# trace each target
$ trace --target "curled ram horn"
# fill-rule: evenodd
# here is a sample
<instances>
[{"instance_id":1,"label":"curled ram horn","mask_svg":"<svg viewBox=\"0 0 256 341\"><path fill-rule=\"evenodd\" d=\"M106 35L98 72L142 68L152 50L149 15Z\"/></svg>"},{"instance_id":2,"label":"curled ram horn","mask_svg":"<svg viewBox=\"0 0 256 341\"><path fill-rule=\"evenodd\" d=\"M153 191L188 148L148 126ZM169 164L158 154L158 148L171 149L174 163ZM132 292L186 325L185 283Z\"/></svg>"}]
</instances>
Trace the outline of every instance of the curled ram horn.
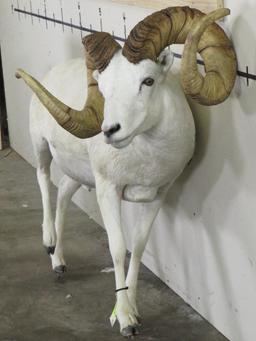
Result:
<instances>
[{"instance_id":1,"label":"curled ram horn","mask_svg":"<svg viewBox=\"0 0 256 341\"><path fill-rule=\"evenodd\" d=\"M104 99L99 90L97 81L93 77L93 71L98 69L100 73L106 68L113 56L121 47L113 38L110 34L102 32L98 32L87 36L83 40L83 42L85 49L87 72L88 96L84 108L80 111L71 108L63 103L54 96L42 85L38 81L21 69L17 70L16 75L17 78L22 78L34 92L42 103L59 124L65 129L77 137L82 138L88 138L98 134L101 130L101 126L103 119L104 103Z\"/></svg>"},{"instance_id":2,"label":"curled ram horn","mask_svg":"<svg viewBox=\"0 0 256 341\"><path fill-rule=\"evenodd\" d=\"M144 59L150 59L155 61L163 49L172 44L185 44L182 61L181 74L181 79L185 94L189 95L198 102L205 105L213 105L223 102L229 95L234 85L237 68L237 62L235 53L231 42L222 29L213 22L231 13L228 9L220 9L206 15L198 10L187 7L171 7L154 13L147 17L135 26L130 33L124 46L122 53L131 63L138 63ZM204 60L206 74L204 78L198 71L196 57L198 51Z\"/></svg>"}]
</instances>

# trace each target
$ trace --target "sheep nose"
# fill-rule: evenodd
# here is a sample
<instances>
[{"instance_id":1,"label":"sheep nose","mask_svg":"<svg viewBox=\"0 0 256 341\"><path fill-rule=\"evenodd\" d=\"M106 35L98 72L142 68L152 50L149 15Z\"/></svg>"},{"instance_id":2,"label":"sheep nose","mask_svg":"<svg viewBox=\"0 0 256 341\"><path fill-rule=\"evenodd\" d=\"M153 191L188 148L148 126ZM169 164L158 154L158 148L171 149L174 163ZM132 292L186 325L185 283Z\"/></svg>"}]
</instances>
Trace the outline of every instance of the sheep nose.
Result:
<instances>
[{"instance_id":1,"label":"sheep nose","mask_svg":"<svg viewBox=\"0 0 256 341\"><path fill-rule=\"evenodd\" d=\"M103 129L103 132L105 136L109 138L112 135L121 129L121 125L119 123L112 126L112 127L106 130Z\"/></svg>"}]
</instances>

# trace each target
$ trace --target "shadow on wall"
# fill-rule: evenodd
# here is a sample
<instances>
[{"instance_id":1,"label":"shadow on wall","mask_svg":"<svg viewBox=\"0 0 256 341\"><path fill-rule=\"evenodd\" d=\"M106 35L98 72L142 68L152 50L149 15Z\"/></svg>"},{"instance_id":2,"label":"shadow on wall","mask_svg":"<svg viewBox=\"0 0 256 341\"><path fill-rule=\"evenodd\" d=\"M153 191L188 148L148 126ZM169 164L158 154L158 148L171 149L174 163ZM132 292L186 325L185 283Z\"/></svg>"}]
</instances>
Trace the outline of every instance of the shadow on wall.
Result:
<instances>
[{"instance_id":1,"label":"shadow on wall","mask_svg":"<svg viewBox=\"0 0 256 341\"><path fill-rule=\"evenodd\" d=\"M225 103L210 109L191 102L191 107L194 114L197 135L195 153L191 163L185 170L170 191L162 211L171 220L171 224L175 224L176 212L181 212L190 223L196 225L195 215L199 217L202 223L205 235L211 248L211 252L214 256L222 283L222 290L227 301L227 305L233 309L233 313L226 317L238 340L242 340L241 328L236 306L237 295L234 291L234 284L227 271L228 267L226 255L223 249L222 233L227 227L227 220L234 201L240 191L239 185L247 167L239 142L239 134L244 132L239 131L238 123L246 119L245 115L256 115L256 109L255 86L247 87L246 80L238 78L233 93ZM255 46L256 42L255 36L249 24L244 18L239 16L233 24L232 32L235 38L241 33L247 37L246 41ZM249 245L250 235L249 229L243 226L240 230L236 228L228 226L229 231L248 254L254 254L253 243ZM187 281L184 291L189 294L192 290L189 275L189 256L186 252L182 255L184 274ZM202 268L200 281L205 287L209 286L209 278L207 278L206 263L205 259L200 259ZM199 304L203 305L207 315L211 320L211 306L206 296ZM225 172L231 173L235 181L225 181ZM213 190L215 197L221 196L221 205L216 199L216 207L212 199ZM251 8L248 13L248 17L252 17L253 13ZM198 242L203 242L203 238L197 238ZM193 226L195 235L197 226ZM170 237L174 236L170 230ZM154 242L154 248L158 247ZM170 206L172 212L170 217ZM242 15L247 18L247 14ZM174 228L170 226L171 231ZM203 251L204 245L201 245Z\"/></svg>"},{"instance_id":2,"label":"shadow on wall","mask_svg":"<svg viewBox=\"0 0 256 341\"><path fill-rule=\"evenodd\" d=\"M239 54L241 57L241 61L245 61L248 60L248 53L250 50L250 46L254 46L256 45L255 26L255 6L254 8L246 6L246 10L243 6L242 15L236 17L235 21L233 23L232 28L233 36L236 37L236 41L234 42L235 48L237 44L237 52L239 43ZM255 96L255 92L256 82L252 80L249 81L249 88L246 84L246 78L240 81L242 82L237 82L235 93L238 98L242 109L245 114L251 115L255 114L256 103ZM245 68L246 65L239 62L240 60L238 60L238 68L242 71L246 71ZM256 58L256 53L253 59L254 65ZM243 91L244 87L247 89Z\"/></svg>"},{"instance_id":3,"label":"shadow on wall","mask_svg":"<svg viewBox=\"0 0 256 341\"><path fill-rule=\"evenodd\" d=\"M76 37L75 39L71 39L67 42L69 43L64 46L67 46L67 59L77 58L77 57L85 59L84 52L85 54L84 46L83 46L81 38L76 35Z\"/></svg>"}]
</instances>

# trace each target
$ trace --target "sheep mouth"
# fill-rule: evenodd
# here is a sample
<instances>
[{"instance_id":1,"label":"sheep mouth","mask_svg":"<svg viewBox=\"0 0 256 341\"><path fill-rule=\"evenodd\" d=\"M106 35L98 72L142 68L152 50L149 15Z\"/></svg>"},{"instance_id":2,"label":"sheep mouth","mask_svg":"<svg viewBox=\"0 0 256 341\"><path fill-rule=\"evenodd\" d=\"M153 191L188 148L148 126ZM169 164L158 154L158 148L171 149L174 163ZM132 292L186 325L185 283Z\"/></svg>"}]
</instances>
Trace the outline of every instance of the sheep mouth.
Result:
<instances>
[{"instance_id":1,"label":"sheep mouth","mask_svg":"<svg viewBox=\"0 0 256 341\"><path fill-rule=\"evenodd\" d=\"M133 134L127 136L126 137L121 139L115 140L109 142L113 147L119 149L124 148L130 144L133 139Z\"/></svg>"}]
</instances>

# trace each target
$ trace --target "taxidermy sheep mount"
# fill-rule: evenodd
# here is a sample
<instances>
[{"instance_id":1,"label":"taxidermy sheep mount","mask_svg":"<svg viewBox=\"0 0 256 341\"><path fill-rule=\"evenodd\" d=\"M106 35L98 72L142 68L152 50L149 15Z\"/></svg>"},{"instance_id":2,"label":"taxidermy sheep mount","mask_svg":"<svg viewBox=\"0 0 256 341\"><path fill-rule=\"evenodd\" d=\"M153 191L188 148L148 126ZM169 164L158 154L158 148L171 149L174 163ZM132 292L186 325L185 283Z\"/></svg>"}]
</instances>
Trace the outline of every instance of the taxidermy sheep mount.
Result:
<instances>
[{"instance_id":1,"label":"taxidermy sheep mount","mask_svg":"<svg viewBox=\"0 0 256 341\"><path fill-rule=\"evenodd\" d=\"M110 250L114 264L116 288L116 304L112 320L118 319L122 335L131 336L138 333L139 314L136 302L137 282L140 261L154 221L169 189L191 159L194 151L195 141L195 127L193 117L184 93L203 105L213 105L223 102L230 94L235 82L237 67L236 57L231 42L223 31L214 21L229 14L229 9L220 9L207 15L195 9L187 7L173 7L154 13L143 20L134 27L122 48L109 33L100 32L86 36L83 40L86 58L86 67L82 60L73 60L55 68L47 75L44 81L56 96L52 95L44 86L24 71L18 69L16 76L24 79L38 97L33 96L30 111L30 130L37 161L37 175L43 201L43 242L51 258L53 270L58 273L64 273L67 264L64 259L62 237L67 206L72 196L81 185L96 188L97 199L108 235ZM142 212L137 217L138 226L134 230L132 252L127 277L124 268L126 247L122 229L121 212L121 200L141 203ZM65 174L59 185L55 224L52 217L49 198L50 174L50 164L53 158ZM175 78L170 70L173 62L173 53L166 47L173 43L180 44L185 43L181 68L181 82ZM198 51L205 62L205 77L199 73L196 59ZM82 80L87 70L87 99L83 110L76 110L71 107L82 107L85 91ZM66 105L56 97L65 99Z\"/></svg>"}]
</instances>

